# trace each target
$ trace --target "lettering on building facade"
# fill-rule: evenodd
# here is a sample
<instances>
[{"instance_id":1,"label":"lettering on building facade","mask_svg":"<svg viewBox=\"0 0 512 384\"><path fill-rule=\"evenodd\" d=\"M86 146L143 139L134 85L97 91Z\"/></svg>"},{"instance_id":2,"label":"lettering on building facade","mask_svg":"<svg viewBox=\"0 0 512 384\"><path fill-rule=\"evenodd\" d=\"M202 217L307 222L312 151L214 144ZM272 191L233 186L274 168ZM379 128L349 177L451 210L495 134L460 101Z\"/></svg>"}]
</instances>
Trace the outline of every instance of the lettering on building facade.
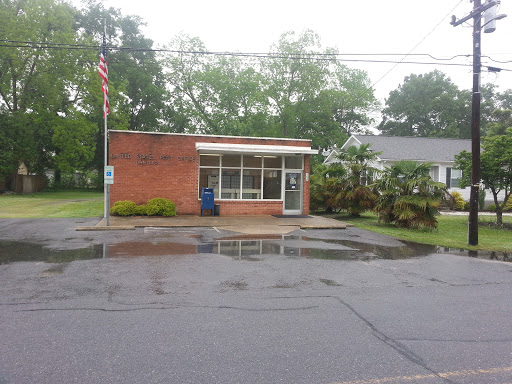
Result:
<instances>
[{"instance_id":1,"label":"lettering on building facade","mask_svg":"<svg viewBox=\"0 0 512 384\"><path fill-rule=\"evenodd\" d=\"M162 164L171 166L175 163L190 162L196 162L196 156L175 156L167 154L158 155L154 155L150 153L140 153L133 156L136 158L135 165L160 165ZM132 159L132 153L119 153L117 154L111 154L111 159Z\"/></svg>"}]
</instances>

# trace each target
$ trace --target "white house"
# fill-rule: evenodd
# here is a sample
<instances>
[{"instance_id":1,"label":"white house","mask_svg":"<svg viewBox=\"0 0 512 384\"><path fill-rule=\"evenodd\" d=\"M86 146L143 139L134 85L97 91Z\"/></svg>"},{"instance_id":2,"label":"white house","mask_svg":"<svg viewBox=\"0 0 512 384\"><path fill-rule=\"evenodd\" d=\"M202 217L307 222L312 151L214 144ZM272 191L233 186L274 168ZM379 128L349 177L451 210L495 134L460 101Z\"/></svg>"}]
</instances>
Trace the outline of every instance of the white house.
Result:
<instances>
[{"instance_id":1,"label":"white house","mask_svg":"<svg viewBox=\"0 0 512 384\"><path fill-rule=\"evenodd\" d=\"M471 140L459 139L432 138L418 137L384 136L378 135L352 135L341 148L334 148L324 160L324 164L330 164L338 162L337 155L342 151L351 146L359 146L363 144L370 144L370 149L376 152L382 152L373 166L379 170L383 170L393 164L402 160L411 160L420 163L432 163L430 174L433 180L445 183L448 187L450 192L459 191L467 202L470 196L470 188L458 188L459 181L462 175L461 171L454 168L455 156L464 150L471 152ZM493 204L492 193L486 190L486 204Z\"/></svg>"}]
</instances>

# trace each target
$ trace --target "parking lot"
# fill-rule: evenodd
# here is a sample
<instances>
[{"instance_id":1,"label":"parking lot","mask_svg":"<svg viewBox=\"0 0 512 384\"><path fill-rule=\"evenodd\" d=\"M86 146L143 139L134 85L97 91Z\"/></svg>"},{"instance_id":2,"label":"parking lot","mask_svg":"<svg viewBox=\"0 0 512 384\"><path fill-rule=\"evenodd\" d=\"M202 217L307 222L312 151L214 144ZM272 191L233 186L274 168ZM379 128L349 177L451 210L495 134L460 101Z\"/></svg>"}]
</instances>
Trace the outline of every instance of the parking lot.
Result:
<instances>
[{"instance_id":1,"label":"parking lot","mask_svg":"<svg viewBox=\"0 0 512 384\"><path fill-rule=\"evenodd\" d=\"M151 227L120 231L75 231L78 226L95 226L96 219L0 219L0 383L11 383L430 383L512 383L511 283L512 265L501 256L491 259L487 254L471 254L405 242L352 227L344 229L293 229L286 233L249 234L219 227Z\"/></svg>"}]
</instances>

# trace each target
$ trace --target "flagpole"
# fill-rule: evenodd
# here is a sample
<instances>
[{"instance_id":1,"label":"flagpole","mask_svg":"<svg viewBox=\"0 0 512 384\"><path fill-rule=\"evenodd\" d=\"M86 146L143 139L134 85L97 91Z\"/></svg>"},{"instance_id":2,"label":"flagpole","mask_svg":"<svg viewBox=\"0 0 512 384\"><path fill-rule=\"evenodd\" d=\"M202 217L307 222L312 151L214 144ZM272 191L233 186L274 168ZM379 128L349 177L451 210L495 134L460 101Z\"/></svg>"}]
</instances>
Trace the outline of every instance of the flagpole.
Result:
<instances>
[{"instance_id":1,"label":"flagpole","mask_svg":"<svg viewBox=\"0 0 512 384\"><path fill-rule=\"evenodd\" d=\"M104 167L108 166L108 136L107 119L108 115L107 110L107 99L108 97L107 92L103 92L104 94L103 112L104 116ZM110 224L110 184L104 183L104 217L107 221L107 226L111 225ZM106 56L106 19L104 19L103 47Z\"/></svg>"}]
</instances>

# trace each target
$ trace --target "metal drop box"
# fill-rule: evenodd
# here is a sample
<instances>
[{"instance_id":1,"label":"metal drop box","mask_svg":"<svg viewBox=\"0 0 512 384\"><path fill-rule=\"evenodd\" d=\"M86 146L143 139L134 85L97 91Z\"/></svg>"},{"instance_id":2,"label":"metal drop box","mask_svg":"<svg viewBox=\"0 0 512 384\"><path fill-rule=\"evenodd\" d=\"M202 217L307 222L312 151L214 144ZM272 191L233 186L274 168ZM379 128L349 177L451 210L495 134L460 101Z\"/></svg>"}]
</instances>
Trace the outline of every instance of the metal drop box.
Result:
<instances>
[{"instance_id":1,"label":"metal drop box","mask_svg":"<svg viewBox=\"0 0 512 384\"><path fill-rule=\"evenodd\" d=\"M214 189L212 188L202 188L201 191L201 216L203 216L205 210L209 210L211 211L211 215L214 215Z\"/></svg>"}]
</instances>

